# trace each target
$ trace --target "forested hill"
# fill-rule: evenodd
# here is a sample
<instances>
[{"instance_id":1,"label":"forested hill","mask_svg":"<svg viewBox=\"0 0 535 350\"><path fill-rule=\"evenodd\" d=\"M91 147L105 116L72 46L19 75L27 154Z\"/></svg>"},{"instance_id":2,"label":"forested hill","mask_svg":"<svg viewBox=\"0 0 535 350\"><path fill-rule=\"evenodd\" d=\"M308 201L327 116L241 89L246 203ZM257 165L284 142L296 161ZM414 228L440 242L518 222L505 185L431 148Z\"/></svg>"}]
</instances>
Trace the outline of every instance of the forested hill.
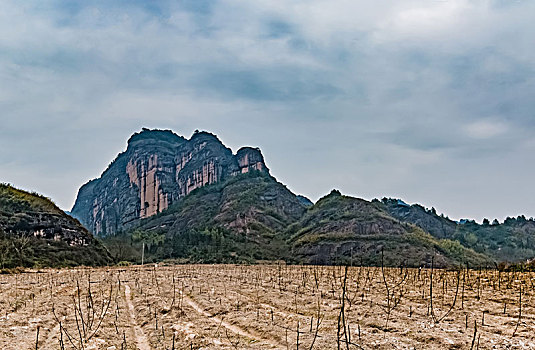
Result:
<instances>
[{"instance_id":1,"label":"forested hill","mask_svg":"<svg viewBox=\"0 0 535 350\"><path fill-rule=\"evenodd\" d=\"M493 220L484 219L481 225L472 220L462 220L458 222L451 220L443 215L437 215L435 208L427 209L420 205L409 205L398 199L384 198L381 202L389 213L398 220L414 224L438 238L444 238L460 242L464 246L470 248L477 252L482 253L498 261L521 262L535 258L535 219L522 216L514 218L508 217L503 223Z\"/></svg>"}]
</instances>

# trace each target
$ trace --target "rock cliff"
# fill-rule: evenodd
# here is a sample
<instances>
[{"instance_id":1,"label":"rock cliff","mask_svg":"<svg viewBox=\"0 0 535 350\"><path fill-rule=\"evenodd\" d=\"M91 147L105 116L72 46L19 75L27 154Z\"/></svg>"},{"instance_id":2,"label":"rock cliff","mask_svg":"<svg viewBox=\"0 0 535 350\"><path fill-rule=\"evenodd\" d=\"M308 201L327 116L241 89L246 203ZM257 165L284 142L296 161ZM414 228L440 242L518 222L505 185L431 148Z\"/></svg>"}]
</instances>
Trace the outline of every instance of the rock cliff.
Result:
<instances>
[{"instance_id":1,"label":"rock cliff","mask_svg":"<svg viewBox=\"0 0 535 350\"><path fill-rule=\"evenodd\" d=\"M256 148L247 147L243 147L237 152L236 156L239 167L239 173L247 173L251 170L264 171L269 172L265 165L263 156L262 155L260 149Z\"/></svg>"},{"instance_id":2,"label":"rock cliff","mask_svg":"<svg viewBox=\"0 0 535 350\"><path fill-rule=\"evenodd\" d=\"M152 130L145 129L129 138L127 149L116 158L102 174L100 178L91 181L81 187L71 214L77 218L95 234L105 236L129 228L140 220L160 213L171 205L200 187L216 183L238 174L246 173L253 170L269 173L259 149L244 147L234 155L215 135L207 132L195 132L189 140L168 130Z\"/></svg>"}]
</instances>

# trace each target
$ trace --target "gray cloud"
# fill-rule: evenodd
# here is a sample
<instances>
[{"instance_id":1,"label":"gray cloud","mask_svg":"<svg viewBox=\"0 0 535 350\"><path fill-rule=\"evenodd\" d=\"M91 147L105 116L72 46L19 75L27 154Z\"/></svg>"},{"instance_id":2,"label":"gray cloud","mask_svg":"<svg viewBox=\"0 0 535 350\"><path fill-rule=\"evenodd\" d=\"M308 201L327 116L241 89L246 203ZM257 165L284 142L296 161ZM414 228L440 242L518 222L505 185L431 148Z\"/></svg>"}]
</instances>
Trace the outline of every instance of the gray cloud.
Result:
<instances>
[{"instance_id":1,"label":"gray cloud","mask_svg":"<svg viewBox=\"0 0 535 350\"><path fill-rule=\"evenodd\" d=\"M129 135L144 126L170 128L188 137L195 129L210 129L234 149L243 145L261 146L272 172L293 190L316 199L336 186L346 193L367 198L393 196L435 207L453 217L491 218L522 214L535 216L535 194L531 187L535 99L535 49L533 45L535 3L526 1L423 1L266 1L189 1L2 2L0 11L0 180L47 194L65 209L70 208L79 185L98 175L124 146Z\"/></svg>"}]
</instances>

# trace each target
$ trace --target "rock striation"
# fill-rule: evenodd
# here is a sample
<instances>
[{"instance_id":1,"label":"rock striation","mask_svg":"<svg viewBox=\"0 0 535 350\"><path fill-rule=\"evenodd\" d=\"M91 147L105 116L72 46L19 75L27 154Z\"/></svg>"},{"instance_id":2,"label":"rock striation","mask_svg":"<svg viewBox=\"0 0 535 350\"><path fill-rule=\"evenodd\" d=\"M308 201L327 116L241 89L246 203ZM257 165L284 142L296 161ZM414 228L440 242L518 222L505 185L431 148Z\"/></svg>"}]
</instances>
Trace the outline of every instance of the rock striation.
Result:
<instances>
[{"instance_id":1,"label":"rock striation","mask_svg":"<svg viewBox=\"0 0 535 350\"><path fill-rule=\"evenodd\" d=\"M247 173L252 170L263 171L269 172L265 165L263 157L259 148L243 147L237 152L236 156L239 167L238 173Z\"/></svg>"},{"instance_id":2,"label":"rock striation","mask_svg":"<svg viewBox=\"0 0 535 350\"><path fill-rule=\"evenodd\" d=\"M154 130L145 129L129 138L126 151L120 154L116 158L102 174L100 178L90 181L81 187L71 213L95 234L102 236L116 233L130 227L141 219L153 216L161 212L196 189L225 180L233 176L254 171L269 173L260 150L256 148L246 147L239 149L235 155L213 134L206 132L195 132L189 140L168 130Z\"/></svg>"}]
</instances>

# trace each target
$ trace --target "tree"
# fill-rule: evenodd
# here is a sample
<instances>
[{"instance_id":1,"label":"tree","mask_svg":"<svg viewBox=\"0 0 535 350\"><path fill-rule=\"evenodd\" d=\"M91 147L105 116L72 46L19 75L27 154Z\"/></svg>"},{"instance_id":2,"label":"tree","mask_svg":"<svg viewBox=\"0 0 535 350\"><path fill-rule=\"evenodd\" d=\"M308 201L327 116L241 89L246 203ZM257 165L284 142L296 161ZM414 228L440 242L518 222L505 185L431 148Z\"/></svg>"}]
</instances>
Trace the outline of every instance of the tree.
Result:
<instances>
[{"instance_id":1,"label":"tree","mask_svg":"<svg viewBox=\"0 0 535 350\"><path fill-rule=\"evenodd\" d=\"M11 247L10 242L6 239L2 238L0 241L0 264L3 270L4 267L5 269L6 264L10 262L11 260Z\"/></svg>"},{"instance_id":2,"label":"tree","mask_svg":"<svg viewBox=\"0 0 535 350\"><path fill-rule=\"evenodd\" d=\"M144 262L145 245L147 245L147 248L150 252L151 246L156 245L156 246L162 244L165 240L165 234L160 234L156 232L150 232L139 229L136 229L132 234L133 241L142 242L142 266Z\"/></svg>"},{"instance_id":3,"label":"tree","mask_svg":"<svg viewBox=\"0 0 535 350\"><path fill-rule=\"evenodd\" d=\"M137 252L131 244L127 244L127 238L124 236L108 236L103 239L104 244L108 250L112 255L117 262L124 261L134 261L137 257Z\"/></svg>"},{"instance_id":4,"label":"tree","mask_svg":"<svg viewBox=\"0 0 535 350\"><path fill-rule=\"evenodd\" d=\"M26 252L28 249L30 245L30 240L31 240L29 236L22 234L21 233L20 237L14 238L12 241L12 245L19 261L19 266L24 266L24 261L26 257Z\"/></svg>"}]
</instances>

